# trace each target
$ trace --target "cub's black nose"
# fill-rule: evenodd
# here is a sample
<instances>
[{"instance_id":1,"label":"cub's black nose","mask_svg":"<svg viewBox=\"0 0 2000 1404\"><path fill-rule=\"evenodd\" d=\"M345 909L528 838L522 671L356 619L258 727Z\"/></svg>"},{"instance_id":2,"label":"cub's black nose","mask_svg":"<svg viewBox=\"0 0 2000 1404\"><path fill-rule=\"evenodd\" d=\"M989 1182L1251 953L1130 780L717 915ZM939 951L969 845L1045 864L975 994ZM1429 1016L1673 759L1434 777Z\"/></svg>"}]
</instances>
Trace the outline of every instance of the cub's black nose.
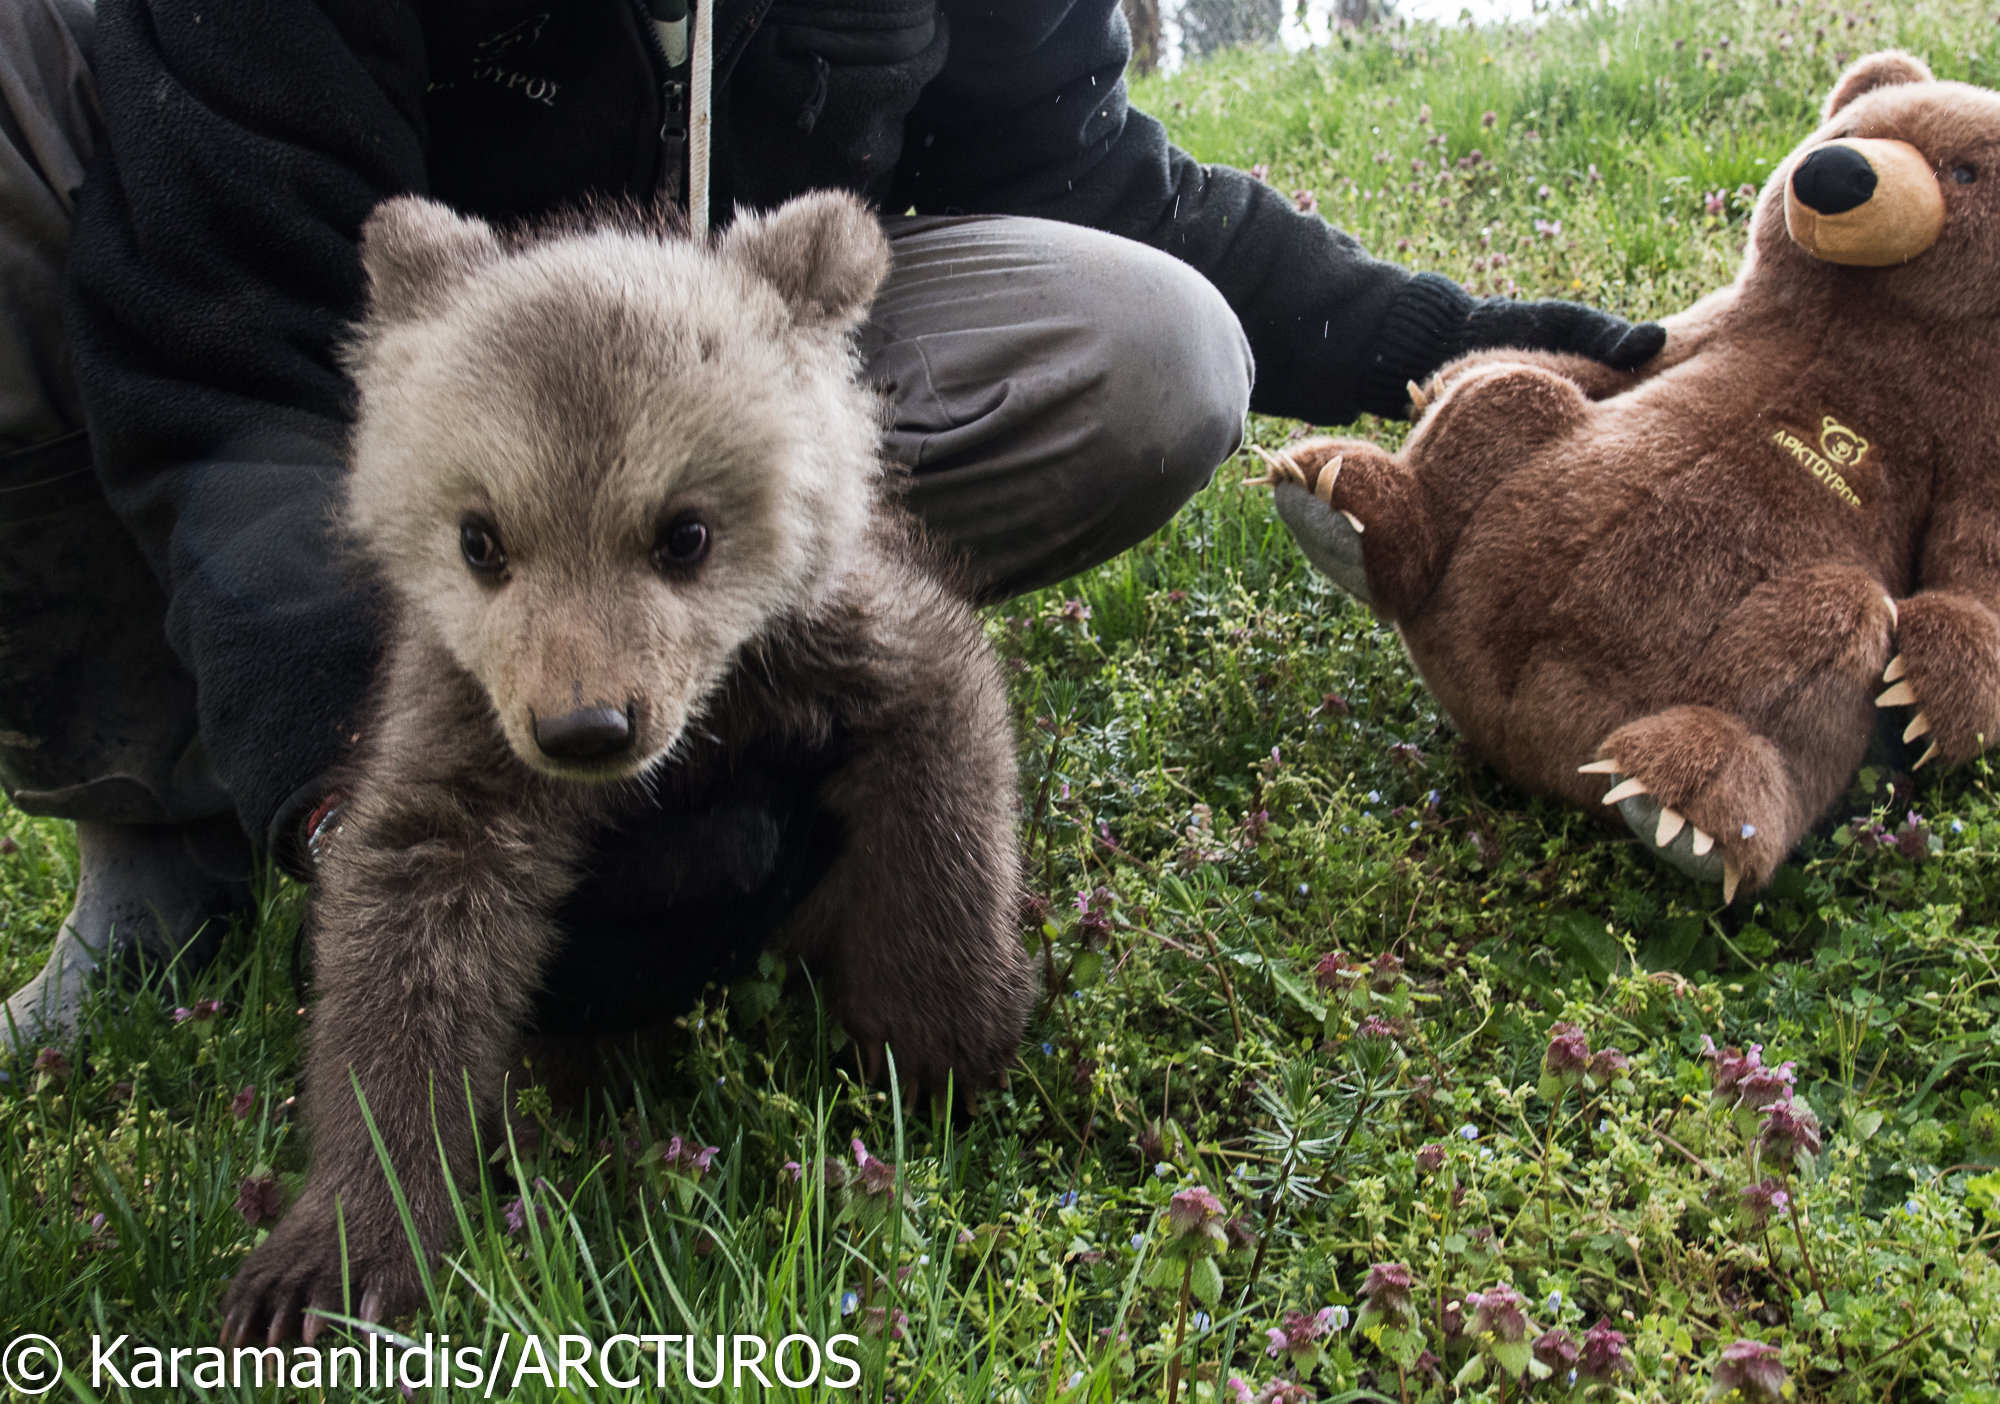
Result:
<instances>
[{"instance_id":1,"label":"cub's black nose","mask_svg":"<svg viewBox=\"0 0 2000 1404\"><path fill-rule=\"evenodd\" d=\"M1792 180L1793 192L1803 205L1821 215L1839 215L1867 203L1873 197L1878 181L1877 172L1861 153L1848 146L1828 145L1810 154L1795 170Z\"/></svg>"},{"instance_id":2,"label":"cub's black nose","mask_svg":"<svg viewBox=\"0 0 2000 1404\"><path fill-rule=\"evenodd\" d=\"M611 707L594 707L576 710L553 718L535 718L533 730L536 744L545 755L557 760L584 761L606 758L626 750L632 742L632 728L625 710Z\"/></svg>"}]
</instances>

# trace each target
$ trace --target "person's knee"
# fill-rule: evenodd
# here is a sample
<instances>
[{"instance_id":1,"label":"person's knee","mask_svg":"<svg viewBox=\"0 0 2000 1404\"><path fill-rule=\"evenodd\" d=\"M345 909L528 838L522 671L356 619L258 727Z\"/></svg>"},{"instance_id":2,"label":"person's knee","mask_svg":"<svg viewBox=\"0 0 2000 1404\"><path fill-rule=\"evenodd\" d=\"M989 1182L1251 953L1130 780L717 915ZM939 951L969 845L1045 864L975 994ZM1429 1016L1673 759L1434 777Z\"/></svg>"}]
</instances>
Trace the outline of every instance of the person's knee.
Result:
<instances>
[{"instance_id":1,"label":"person's knee","mask_svg":"<svg viewBox=\"0 0 2000 1404\"><path fill-rule=\"evenodd\" d=\"M1097 344L1093 352L1102 369L1098 390L1099 446L1148 488L1177 491L1176 505L1205 485L1216 468L1240 446L1254 375L1252 355L1239 322L1217 289L1189 266L1148 247L1120 240L1117 257L1101 260L1078 291L1088 302Z\"/></svg>"}]
</instances>

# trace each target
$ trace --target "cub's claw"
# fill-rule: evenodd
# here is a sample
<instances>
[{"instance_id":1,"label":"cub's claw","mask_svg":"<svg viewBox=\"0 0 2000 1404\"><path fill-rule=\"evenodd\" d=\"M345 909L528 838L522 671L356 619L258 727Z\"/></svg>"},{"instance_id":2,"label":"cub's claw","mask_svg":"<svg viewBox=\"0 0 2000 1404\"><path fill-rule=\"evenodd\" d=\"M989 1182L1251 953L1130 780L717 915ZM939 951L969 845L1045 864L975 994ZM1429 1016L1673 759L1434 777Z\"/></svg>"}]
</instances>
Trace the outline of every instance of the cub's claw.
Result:
<instances>
[{"instance_id":1,"label":"cub's claw","mask_svg":"<svg viewBox=\"0 0 2000 1404\"><path fill-rule=\"evenodd\" d=\"M1660 812L1655 842L1657 847L1664 847L1671 843L1686 825L1685 817L1671 808L1663 807Z\"/></svg>"},{"instance_id":2,"label":"cub's claw","mask_svg":"<svg viewBox=\"0 0 2000 1404\"><path fill-rule=\"evenodd\" d=\"M1578 774L1588 774L1615 775L1619 773L1617 762L1610 759L1603 759L1590 762L1578 767Z\"/></svg>"},{"instance_id":3,"label":"cub's claw","mask_svg":"<svg viewBox=\"0 0 2000 1404\"><path fill-rule=\"evenodd\" d=\"M1692 854L1696 857L1706 856L1713 848L1716 841L1714 837L1698 827L1692 829Z\"/></svg>"},{"instance_id":4,"label":"cub's claw","mask_svg":"<svg viewBox=\"0 0 2000 1404\"><path fill-rule=\"evenodd\" d=\"M1724 878L1723 885L1723 900L1725 907L1732 904L1742 877L1742 870L1739 864L1726 850L1723 855Z\"/></svg>"},{"instance_id":5,"label":"cub's claw","mask_svg":"<svg viewBox=\"0 0 2000 1404\"><path fill-rule=\"evenodd\" d=\"M1916 695L1907 681L1900 681L1877 697L1875 704L1879 707L1914 705L1917 701Z\"/></svg>"},{"instance_id":6,"label":"cub's claw","mask_svg":"<svg viewBox=\"0 0 2000 1404\"><path fill-rule=\"evenodd\" d=\"M1937 755L1939 748L1937 741L1933 741L1919 760L1912 766L1912 771L1920 770Z\"/></svg>"},{"instance_id":7,"label":"cub's claw","mask_svg":"<svg viewBox=\"0 0 2000 1404\"><path fill-rule=\"evenodd\" d=\"M1923 712L1919 710L1905 730L1902 738L1905 743L1909 743L1931 731L1931 722Z\"/></svg>"},{"instance_id":8,"label":"cub's claw","mask_svg":"<svg viewBox=\"0 0 2000 1404\"><path fill-rule=\"evenodd\" d=\"M1420 417L1429 408L1430 398L1416 381L1412 380L1406 383L1406 391L1411 404L1411 416L1413 420Z\"/></svg>"},{"instance_id":9,"label":"cub's claw","mask_svg":"<svg viewBox=\"0 0 2000 1404\"><path fill-rule=\"evenodd\" d=\"M1898 654L1892 658L1882 674L1882 682L1887 683L1893 683L1903 678L1907 671L1907 664L1903 655Z\"/></svg>"},{"instance_id":10,"label":"cub's claw","mask_svg":"<svg viewBox=\"0 0 2000 1404\"><path fill-rule=\"evenodd\" d=\"M1605 794L1601 802L1606 805L1611 805L1632 797L1650 794L1648 788L1635 777L1623 781Z\"/></svg>"}]
</instances>

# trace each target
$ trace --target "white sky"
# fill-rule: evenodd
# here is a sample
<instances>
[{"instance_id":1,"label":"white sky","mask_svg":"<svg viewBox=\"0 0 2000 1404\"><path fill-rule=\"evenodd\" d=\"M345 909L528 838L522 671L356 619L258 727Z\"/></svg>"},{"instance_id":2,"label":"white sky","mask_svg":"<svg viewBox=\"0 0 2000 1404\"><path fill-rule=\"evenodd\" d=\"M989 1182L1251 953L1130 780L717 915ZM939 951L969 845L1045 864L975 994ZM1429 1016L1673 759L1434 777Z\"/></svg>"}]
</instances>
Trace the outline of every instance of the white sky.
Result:
<instances>
[{"instance_id":1,"label":"white sky","mask_svg":"<svg viewBox=\"0 0 2000 1404\"><path fill-rule=\"evenodd\" d=\"M1530 16L1533 9L1532 0L1402 0L1395 10L1399 16L1448 24L1458 22L1463 11L1470 11L1475 23L1481 24ZM1299 47L1306 43L1325 40L1327 27L1324 7L1316 5L1309 30L1302 31L1290 13L1284 22L1283 37L1288 47Z\"/></svg>"},{"instance_id":2,"label":"white sky","mask_svg":"<svg viewBox=\"0 0 2000 1404\"><path fill-rule=\"evenodd\" d=\"M1398 16L1455 25L1467 11L1477 24L1532 17L1539 3L1542 9L1561 4L1563 0L1400 0L1395 9ZM1295 4L1287 3L1280 36L1286 47L1296 49L1328 40L1328 4L1314 0L1311 17L1304 27L1297 22ZM1168 11L1164 24L1165 51L1163 66L1170 70L1179 66L1179 31L1172 12L1176 7L1169 3L1161 7Z\"/></svg>"}]
</instances>

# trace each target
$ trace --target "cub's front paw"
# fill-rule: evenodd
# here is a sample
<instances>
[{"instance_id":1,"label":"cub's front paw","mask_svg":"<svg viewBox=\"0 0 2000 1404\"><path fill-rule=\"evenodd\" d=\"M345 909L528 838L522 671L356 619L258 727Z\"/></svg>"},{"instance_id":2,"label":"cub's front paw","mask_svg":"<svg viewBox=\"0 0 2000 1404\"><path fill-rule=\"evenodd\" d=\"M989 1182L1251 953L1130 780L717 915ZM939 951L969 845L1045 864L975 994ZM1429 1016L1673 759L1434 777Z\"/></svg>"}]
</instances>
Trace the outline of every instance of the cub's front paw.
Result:
<instances>
[{"instance_id":1,"label":"cub's front paw","mask_svg":"<svg viewBox=\"0 0 2000 1404\"><path fill-rule=\"evenodd\" d=\"M1928 736L1930 744L1912 769L1919 769L1935 758L1951 765L1968 760L2000 738L2000 621L1988 607L1966 596L1942 591L1921 593L1897 605L1896 651L1882 677L1891 686L1876 699L1878 707L1908 706L1916 709L1902 737L1907 744Z\"/></svg>"},{"instance_id":2,"label":"cub's front paw","mask_svg":"<svg viewBox=\"0 0 2000 1404\"><path fill-rule=\"evenodd\" d=\"M1028 979L1009 979L983 987L950 989L943 980L915 988L878 980L864 990L845 989L839 1002L840 1018L857 1043L867 1078L881 1086L888 1083L888 1058L893 1055L898 1085L912 1104L921 1093L941 1099L949 1087L969 1108L977 1091L1007 1082L1007 1071L1024 1032L1034 993Z\"/></svg>"},{"instance_id":3,"label":"cub's front paw","mask_svg":"<svg viewBox=\"0 0 2000 1404\"><path fill-rule=\"evenodd\" d=\"M362 1218L352 1207L345 1212L347 1252L343 1263L341 1228L329 1199L310 1190L245 1262L224 1296L222 1338L224 1346L242 1345L260 1339L274 1345L296 1335L311 1345L326 1323L319 1312L347 1313L378 1323L413 1310L422 1300L422 1279L394 1208Z\"/></svg>"}]
</instances>

